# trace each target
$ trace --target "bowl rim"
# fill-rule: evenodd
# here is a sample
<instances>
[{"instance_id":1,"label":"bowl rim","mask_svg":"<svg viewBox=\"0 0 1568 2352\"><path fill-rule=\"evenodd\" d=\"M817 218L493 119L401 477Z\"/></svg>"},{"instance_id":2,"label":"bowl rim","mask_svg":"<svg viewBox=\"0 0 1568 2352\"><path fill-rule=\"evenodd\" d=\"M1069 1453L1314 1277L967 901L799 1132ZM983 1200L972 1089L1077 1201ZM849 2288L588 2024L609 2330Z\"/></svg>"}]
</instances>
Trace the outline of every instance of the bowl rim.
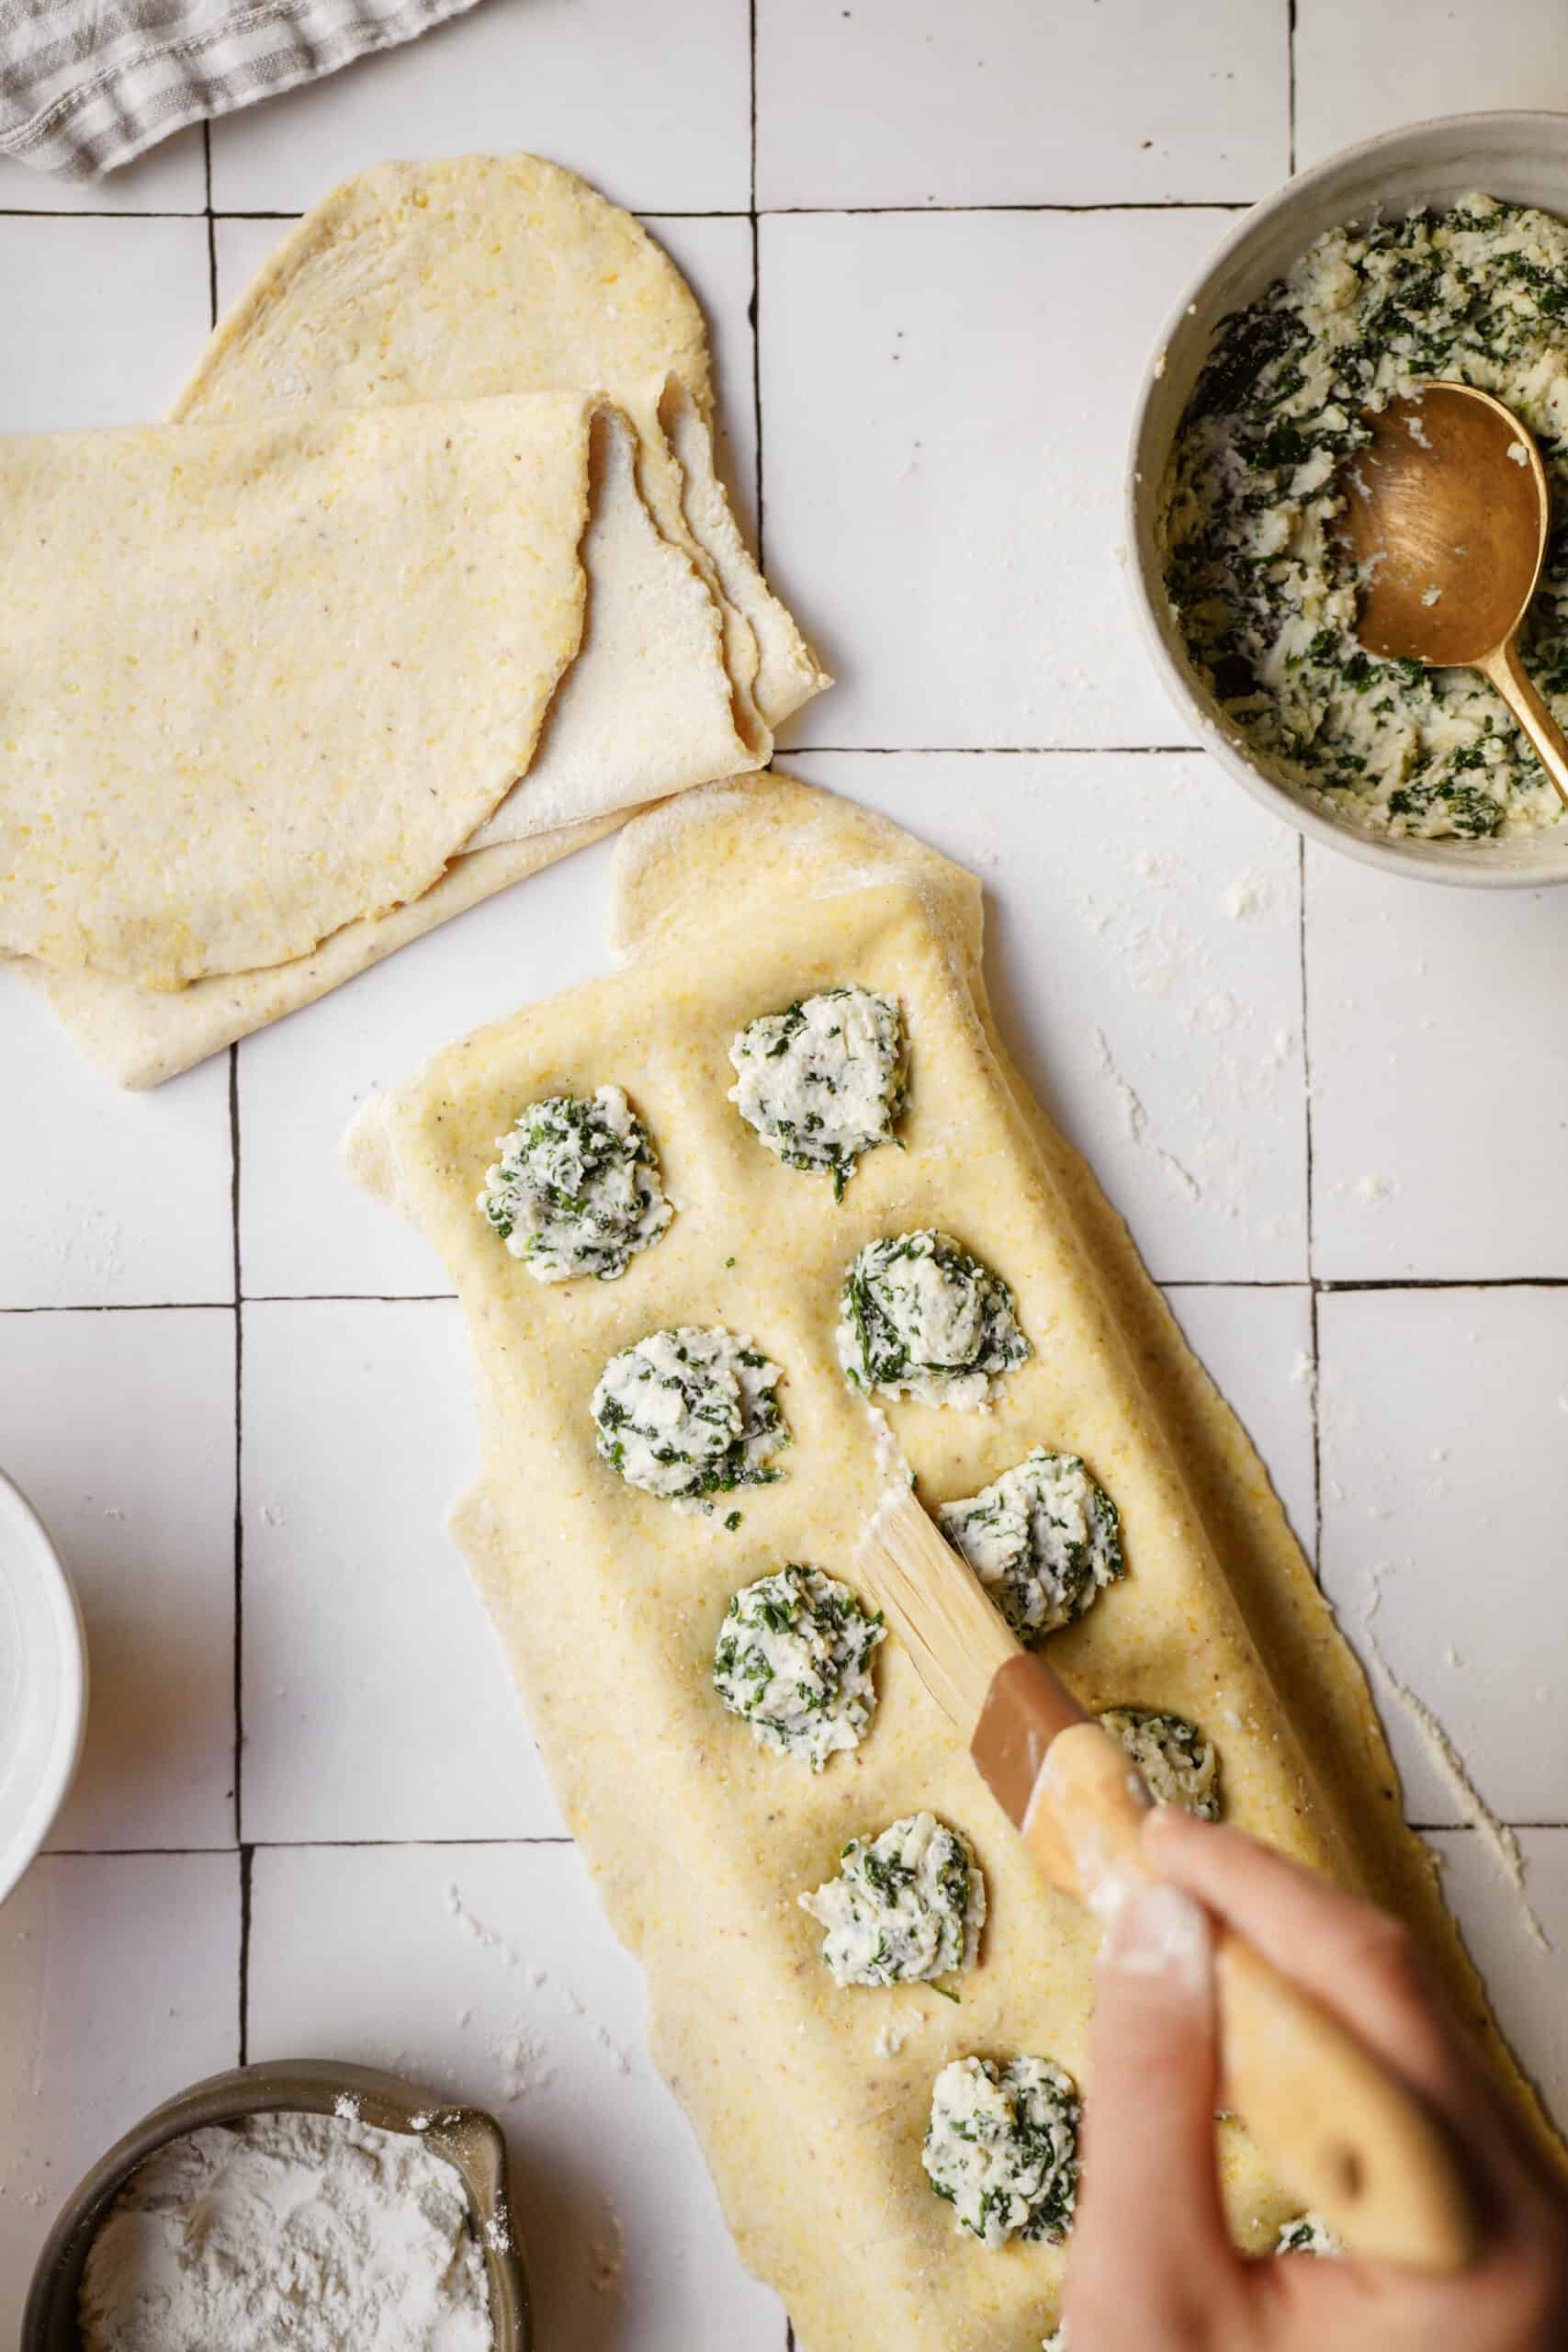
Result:
<instances>
[{"instance_id":1,"label":"bowl rim","mask_svg":"<svg viewBox=\"0 0 1568 2352\"><path fill-rule=\"evenodd\" d=\"M37 1857L68 1794L80 1762L85 1737L89 1673L85 1632L77 1597L62 1555L42 1519L17 1481L0 1469L0 1517L7 1518L21 1531L45 1607L59 1665L57 1705L45 1767L29 1798L17 1830L0 1852L0 1904L15 1890Z\"/></svg>"},{"instance_id":2,"label":"bowl rim","mask_svg":"<svg viewBox=\"0 0 1568 2352\"><path fill-rule=\"evenodd\" d=\"M1568 826L1560 865L1541 867L1492 864L1479 844L1473 856L1463 844L1412 842L1374 835L1318 810L1264 771L1197 695L1166 639L1156 598L1164 584L1147 577L1141 541L1145 483L1144 448L1168 350L1212 281L1232 257L1272 221L1359 165L1405 148L1418 150L1429 142L1450 142L1482 125L1494 139L1510 130L1555 132L1562 138L1568 173L1568 111L1552 108L1483 108L1457 114L1419 118L1342 147L1287 178L1280 187L1241 213L1189 278L1165 318L1140 380L1128 438L1122 507L1129 593L1145 649L1173 708L1196 735L1196 748L1211 755L1255 800L1307 839L1386 874L1452 888L1535 889L1568 886ZM1432 857L1434 848L1460 853Z\"/></svg>"},{"instance_id":3,"label":"bowl rim","mask_svg":"<svg viewBox=\"0 0 1568 2352\"><path fill-rule=\"evenodd\" d=\"M35 2264L23 2316L19 2352L80 2352L76 2299L88 2251L109 2206L134 2172L156 2151L198 2129L270 2112L344 2113L344 2102L353 2102L354 2120L390 2132L420 2137L454 2165L464 2184L489 2281L494 2352L535 2352L533 2316L525 2255L513 2209L504 2132L495 2116L485 2109L441 2098L403 2076L352 2063L305 2057L247 2064L204 2078L154 2107L101 2155L64 2200ZM422 2130L415 2117L431 2119Z\"/></svg>"}]
</instances>

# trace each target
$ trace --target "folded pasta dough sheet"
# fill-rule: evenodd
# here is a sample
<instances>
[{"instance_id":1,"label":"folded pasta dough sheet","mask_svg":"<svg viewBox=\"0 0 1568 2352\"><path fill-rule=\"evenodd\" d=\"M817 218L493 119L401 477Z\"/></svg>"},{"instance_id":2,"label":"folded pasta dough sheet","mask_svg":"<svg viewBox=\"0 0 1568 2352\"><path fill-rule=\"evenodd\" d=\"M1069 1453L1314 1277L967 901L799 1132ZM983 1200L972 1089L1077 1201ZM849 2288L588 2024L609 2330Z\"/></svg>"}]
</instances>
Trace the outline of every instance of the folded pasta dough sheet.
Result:
<instances>
[{"instance_id":1,"label":"folded pasta dough sheet","mask_svg":"<svg viewBox=\"0 0 1568 2352\"><path fill-rule=\"evenodd\" d=\"M161 1083L252 1031L309 1003L458 912L604 834L627 807L681 790L694 776L742 771L767 758L773 727L830 683L748 550L715 466L710 361L701 309L678 271L640 223L558 164L521 155L377 166L344 184L291 230L214 333L173 413L178 422L245 424L316 411L604 387L636 426L637 514L622 501L601 517L599 594L590 596L586 640L566 690L576 723L562 729L556 711L528 775L423 896L346 924L310 952L260 968L197 980L175 997L93 968L65 970L0 955L0 964L45 997L80 1048L114 1081L134 1089ZM717 740L733 729L735 752L720 760L691 733L660 725L658 683L671 673L648 628L660 591L696 624L671 560L683 556L716 608L730 709L705 731Z\"/></svg>"},{"instance_id":2,"label":"folded pasta dough sheet","mask_svg":"<svg viewBox=\"0 0 1568 2352\"><path fill-rule=\"evenodd\" d=\"M423 1227L457 1284L473 1341L484 1467L454 1524L504 1641L558 1794L616 1929L648 1968L654 2055L696 2125L742 2255L784 2298L811 2352L918 2343L938 2352L1035 2352L1056 2308L1064 2253L1015 2241L995 2253L959 2234L919 2164L934 2075L957 2055L1046 2056L1084 2083L1094 1933L1085 1916L1044 1887L894 1638L878 1652L879 1705L862 1744L818 1774L761 1747L710 1688L713 1640L731 1593L785 1561L845 1578L881 1483L868 1412L839 1373L832 1340L844 1271L865 1242L923 1227L944 1228L1007 1279L1034 1352L980 1412L899 1403L886 1408L928 1503L972 1495L1041 1443L1080 1453L1122 1510L1128 1575L1050 1644L1050 1657L1088 1705L1169 1707L1203 1724L1219 1747L1229 1818L1347 1883L1372 1888L1416 1922L1483 2033L1493 2034L1419 1843L1402 1825L1395 1778L1359 1670L1328 1616L1253 1452L1188 1351L1088 1173L1032 1103L999 1047L982 994L978 885L878 819L782 777L699 792L635 823L621 842L620 934L629 967L477 1033L365 1109L348 1146L359 1180ZM691 1514L624 1484L596 1453L589 1398L606 1360L644 1335L674 1325L727 1326L784 1366L784 1476ZM474 1207L499 1137L533 1099L622 1085L653 1136L676 1216L618 1281L538 1284ZM728 1103L730 1041L750 1020L844 981L897 995L908 1023L912 1085L899 1148L867 1153L844 1193L776 1160ZM986 1875L990 1905L978 1968L959 1978L956 2007L926 1985L836 1990L797 1895L831 1875L843 1843L924 1808L965 1834ZM1261 2250L1296 2208L1231 2122L1219 2127L1228 2205L1239 2240Z\"/></svg>"},{"instance_id":3,"label":"folded pasta dough sheet","mask_svg":"<svg viewBox=\"0 0 1568 2352\"><path fill-rule=\"evenodd\" d=\"M726 663L735 683L739 731L770 730L829 683L784 605L768 589L738 529L714 466L712 372L702 309L676 267L641 224L572 173L541 157L515 154L379 164L344 182L296 225L214 333L174 412L183 421L565 388L605 390L637 424L641 487L662 532L697 564L725 613Z\"/></svg>"}]
</instances>

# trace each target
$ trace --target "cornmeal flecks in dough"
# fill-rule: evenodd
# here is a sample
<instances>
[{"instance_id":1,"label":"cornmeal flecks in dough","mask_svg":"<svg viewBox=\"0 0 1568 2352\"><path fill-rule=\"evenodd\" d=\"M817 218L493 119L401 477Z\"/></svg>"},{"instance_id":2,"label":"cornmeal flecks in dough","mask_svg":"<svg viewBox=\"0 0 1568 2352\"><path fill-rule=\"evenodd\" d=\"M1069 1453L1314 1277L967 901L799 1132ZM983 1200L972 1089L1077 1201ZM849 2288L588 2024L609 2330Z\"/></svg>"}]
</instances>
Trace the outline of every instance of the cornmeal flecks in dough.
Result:
<instances>
[{"instance_id":1,"label":"cornmeal flecks in dough","mask_svg":"<svg viewBox=\"0 0 1568 2352\"><path fill-rule=\"evenodd\" d=\"M976 1962L986 1908L984 1880L965 1839L926 1811L896 1822L870 1841L852 1839L842 1849L840 1874L797 1900L827 1930L821 1956L838 1986L883 1986L930 1980Z\"/></svg>"},{"instance_id":2,"label":"cornmeal flecks in dough","mask_svg":"<svg viewBox=\"0 0 1568 2352\"><path fill-rule=\"evenodd\" d=\"M776 1753L803 1758L818 1772L833 1753L856 1747L876 1705L871 1658L886 1634L881 1612L868 1613L847 1587L816 1568L791 1564L735 1593L720 1628L713 1662L713 1685L726 1707L747 1721L760 1744Z\"/></svg>"},{"instance_id":3,"label":"cornmeal flecks in dough","mask_svg":"<svg viewBox=\"0 0 1568 2352\"><path fill-rule=\"evenodd\" d=\"M682 1328L654 1332L612 1357L594 1388L591 1410L598 1430L598 1452L627 1483L664 1498L691 1500L745 1485L769 1483L783 1476L769 1458L790 1441L775 1393L783 1371L749 1340L722 1329Z\"/></svg>"},{"instance_id":4,"label":"cornmeal flecks in dough","mask_svg":"<svg viewBox=\"0 0 1568 2352\"><path fill-rule=\"evenodd\" d=\"M728 1096L764 1144L791 1168L832 1171L835 1197L840 1199L856 1160L864 1152L891 1139L904 1101L906 1078L902 1017L897 999L852 985L820 992L751 1023L734 1039L729 1057L739 1081Z\"/></svg>"},{"instance_id":5,"label":"cornmeal flecks in dough","mask_svg":"<svg viewBox=\"0 0 1568 2352\"><path fill-rule=\"evenodd\" d=\"M661 1189L657 1158L648 1133L618 1086L601 1086L592 1100L559 1094L528 1105L520 1114L511 1136L496 1139L502 1159L489 1170L477 1204L507 1248L541 1282L555 1283L587 1274L609 1281L621 1275L633 1256L659 1240L674 1214Z\"/></svg>"},{"instance_id":6,"label":"cornmeal flecks in dough","mask_svg":"<svg viewBox=\"0 0 1568 2352\"><path fill-rule=\"evenodd\" d=\"M874 1242L860 1250L845 1280L836 1337L840 1362L851 1384L863 1391L906 1396L934 1405L974 1408L987 1404L992 1382L1026 1361L1033 1351L1015 1320L1012 1292L997 1273L943 1232L927 1229Z\"/></svg>"},{"instance_id":7,"label":"cornmeal flecks in dough","mask_svg":"<svg viewBox=\"0 0 1568 2352\"><path fill-rule=\"evenodd\" d=\"M999 2067L991 2060L970 2056L952 2062L936 2078L922 2161L936 2193L954 2204L956 2226L995 2251L1015 2234L1032 2241L1061 2242L1070 2228L1077 2196L1078 2103L1073 2080L1048 2060L1022 2055Z\"/></svg>"},{"instance_id":8,"label":"cornmeal flecks in dough","mask_svg":"<svg viewBox=\"0 0 1568 2352\"><path fill-rule=\"evenodd\" d=\"M1119 1706L1099 1713L1098 1723L1119 1743L1136 1765L1156 1803L1179 1806L1204 1819L1217 1820L1221 1811L1218 1752L1199 1725L1178 1713Z\"/></svg>"},{"instance_id":9,"label":"cornmeal flecks in dough","mask_svg":"<svg viewBox=\"0 0 1568 2352\"><path fill-rule=\"evenodd\" d=\"M1334 2257L1341 2256L1344 2250L1342 2244L1318 2214L1309 2211L1281 2226L1275 2250L1277 2256L1305 2254L1316 2256Z\"/></svg>"},{"instance_id":10,"label":"cornmeal flecks in dough","mask_svg":"<svg viewBox=\"0 0 1568 2352\"><path fill-rule=\"evenodd\" d=\"M1031 1647L1085 1612L1105 1587L1125 1575L1119 1510L1078 1456L1037 1446L1024 1460L974 1497L942 1506L937 1516L943 1533L970 1565L1021 1641Z\"/></svg>"}]
</instances>

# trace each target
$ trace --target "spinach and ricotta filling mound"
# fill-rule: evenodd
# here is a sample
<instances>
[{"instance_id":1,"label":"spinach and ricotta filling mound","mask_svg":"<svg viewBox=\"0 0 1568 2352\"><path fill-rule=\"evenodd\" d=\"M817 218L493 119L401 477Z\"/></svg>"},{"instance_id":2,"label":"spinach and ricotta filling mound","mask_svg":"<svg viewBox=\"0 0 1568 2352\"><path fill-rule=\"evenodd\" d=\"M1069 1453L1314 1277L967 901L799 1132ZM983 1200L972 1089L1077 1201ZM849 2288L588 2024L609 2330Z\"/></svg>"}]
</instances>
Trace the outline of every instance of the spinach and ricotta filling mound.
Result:
<instances>
[{"instance_id":1,"label":"spinach and ricotta filling mound","mask_svg":"<svg viewBox=\"0 0 1568 2352\"><path fill-rule=\"evenodd\" d=\"M1030 1647L1083 1614L1105 1587L1125 1575L1119 1511L1077 1455L1039 1448L975 1497L942 1506L937 1516L943 1534L968 1563L1021 1643Z\"/></svg>"},{"instance_id":2,"label":"spinach and ricotta filling mound","mask_svg":"<svg viewBox=\"0 0 1568 2352\"><path fill-rule=\"evenodd\" d=\"M1310 2211L1281 2226L1275 2251L1276 2255L1304 2254L1317 2256L1333 2257L1341 2256L1344 2250L1341 2243L1319 2215Z\"/></svg>"},{"instance_id":3,"label":"spinach and ricotta filling mound","mask_svg":"<svg viewBox=\"0 0 1568 2352\"><path fill-rule=\"evenodd\" d=\"M999 2068L992 2060L970 2057L953 2061L937 2075L922 2161L935 2192L954 2205L956 2226L995 2251L1015 2234L1028 2241L1061 2242L1070 2228L1077 2193L1078 2103L1072 2079L1048 2060L1023 2055Z\"/></svg>"},{"instance_id":4,"label":"spinach and ricotta filling mound","mask_svg":"<svg viewBox=\"0 0 1568 2352\"><path fill-rule=\"evenodd\" d=\"M837 1985L881 1987L930 1980L976 1963L986 1909L984 1882L965 1839L925 1812L897 1821L869 1842L855 1838L842 1848L840 1874L797 1900L827 1930L821 1954Z\"/></svg>"},{"instance_id":5,"label":"spinach and ricotta filling mound","mask_svg":"<svg viewBox=\"0 0 1568 2352\"><path fill-rule=\"evenodd\" d=\"M508 1250L540 1282L554 1283L586 1275L610 1281L623 1274L632 1257L660 1239L674 1213L661 1188L658 1161L649 1134L618 1087L605 1085L590 1100L563 1094L536 1102L522 1111L510 1136L497 1140L501 1159L489 1170L477 1205Z\"/></svg>"},{"instance_id":6,"label":"spinach and ricotta filling mound","mask_svg":"<svg viewBox=\"0 0 1568 2352\"><path fill-rule=\"evenodd\" d=\"M991 1382L1023 1363L1033 1352L1014 1317L1012 1291L994 1272L942 1232L925 1230L872 1242L859 1252L845 1280L836 1336L840 1362L851 1384L863 1391L908 1396L936 1406L977 1407L986 1403Z\"/></svg>"},{"instance_id":7,"label":"spinach and ricotta filling mound","mask_svg":"<svg viewBox=\"0 0 1568 2352\"><path fill-rule=\"evenodd\" d=\"M1156 1803L1179 1805L1205 1820L1218 1820L1221 1809L1218 1754L1199 1725L1177 1713L1120 1706L1101 1713L1098 1722L1119 1744L1137 1766Z\"/></svg>"},{"instance_id":8,"label":"spinach and ricotta filling mound","mask_svg":"<svg viewBox=\"0 0 1568 2352\"><path fill-rule=\"evenodd\" d=\"M1538 439L1557 509L1568 489L1568 224L1540 211L1474 194L1450 209L1328 232L1255 303L1225 320L1179 429L1164 503L1167 583L1191 659L1237 734L1275 775L1319 807L1387 836L1472 840L1529 832L1563 820L1562 804L1502 700L1476 673L1374 658L1356 639L1359 572L1341 536L1348 502L1341 469L1371 436L1363 416L1438 378L1465 382L1501 397ZM1520 645L1527 668L1561 723L1568 724L1568 534L1556 531Z\"/></svg>"},{"instance_id":9,"label":"spinach and ricotta filling mound","mask_svg":"<svg viewBox=\"0 0 1568 2352\"><path fill-rule=\"evenodd\" d=\"M860 1155L891 1139L905 1098L906 1072L902 1016L897 1000L854 986L842 986L814 995L750 1023L734 1040L729 1056L739 1079L728 1098L767 1147L793 1169L830 1171L839 1199Z\"/></svg>"},{"instance_id":10,"label":"spinach and ricotta filling mound","mask_svg":"<svg viewBox=\"0 0 1568 2352\"><path fill-rule=\"evenodd\" d=\"M769 1458L790 1442L775 1393L783 1371L750 1342L721 1328L682 1328L654 1332L611 1358L594 1389L591 1409L598 1432L598 1452L627 1483L666 1499L696 1499L747 1485L770 1483L783 1476Z\"/></svg>"},{"instance_id":11,"label":"spinach and ricotta filling mound","mask_svg":"<svg viewBox=\"0 0 1568 2352\"><path fill-rule=\"evenodd\" d=\"M848 1587L815 1568L792 1563L735 1593L716 1640L713 1684L724 1706L748 1722L759 1743L774 1753L803 1758L818 1772L833 1753L856 1747L876 1706L872 1657L886 1634L882 1614L867 1612Z\"/></svg>"}]
</instances>

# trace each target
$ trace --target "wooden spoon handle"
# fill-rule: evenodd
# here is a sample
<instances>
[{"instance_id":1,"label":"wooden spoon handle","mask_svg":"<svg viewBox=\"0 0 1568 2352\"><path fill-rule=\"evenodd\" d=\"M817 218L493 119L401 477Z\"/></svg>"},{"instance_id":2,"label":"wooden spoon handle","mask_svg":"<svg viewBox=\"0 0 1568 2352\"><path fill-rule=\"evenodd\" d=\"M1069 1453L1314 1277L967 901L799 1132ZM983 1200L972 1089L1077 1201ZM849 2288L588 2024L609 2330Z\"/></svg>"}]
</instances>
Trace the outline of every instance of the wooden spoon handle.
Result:
<instances>
[{"instance_id":1,"label":"wooden spoon handle","mask_svg":"<svg viewBox=\"0 0 1568 2352\"><path fill-rule=\"evenodd\" d=\"M1479 665L1518 721L1563 800L1568 803L1568 739L1529 678L1518 655L1517 639L1510 638Z\"/></svg>"},{"instance_id":2,"label":"wooden spoon handle","mask_svg":"<svg viewBox=\"0 0 1568 2352\"><path fill-rule=\"evenodd\" d=\"M1308 2206L1322 2215L1352 2252L1438 2271L1455 2271L1473 2256L1477 2240L1472 2204L1450 2145L1427 2109L1327 2012L1245 1941L1222 1927L1215 1944L1225 2103L1240 2115L1263 2155ZM1048 1881L1107 1916L1154 1874L1144 1859L1140 1833L1149 1795L1124 1751L1092 1722L1061 1731L1052 1742L1022 1825L1025 1842Z\"/></svg>"}]
</instances>

